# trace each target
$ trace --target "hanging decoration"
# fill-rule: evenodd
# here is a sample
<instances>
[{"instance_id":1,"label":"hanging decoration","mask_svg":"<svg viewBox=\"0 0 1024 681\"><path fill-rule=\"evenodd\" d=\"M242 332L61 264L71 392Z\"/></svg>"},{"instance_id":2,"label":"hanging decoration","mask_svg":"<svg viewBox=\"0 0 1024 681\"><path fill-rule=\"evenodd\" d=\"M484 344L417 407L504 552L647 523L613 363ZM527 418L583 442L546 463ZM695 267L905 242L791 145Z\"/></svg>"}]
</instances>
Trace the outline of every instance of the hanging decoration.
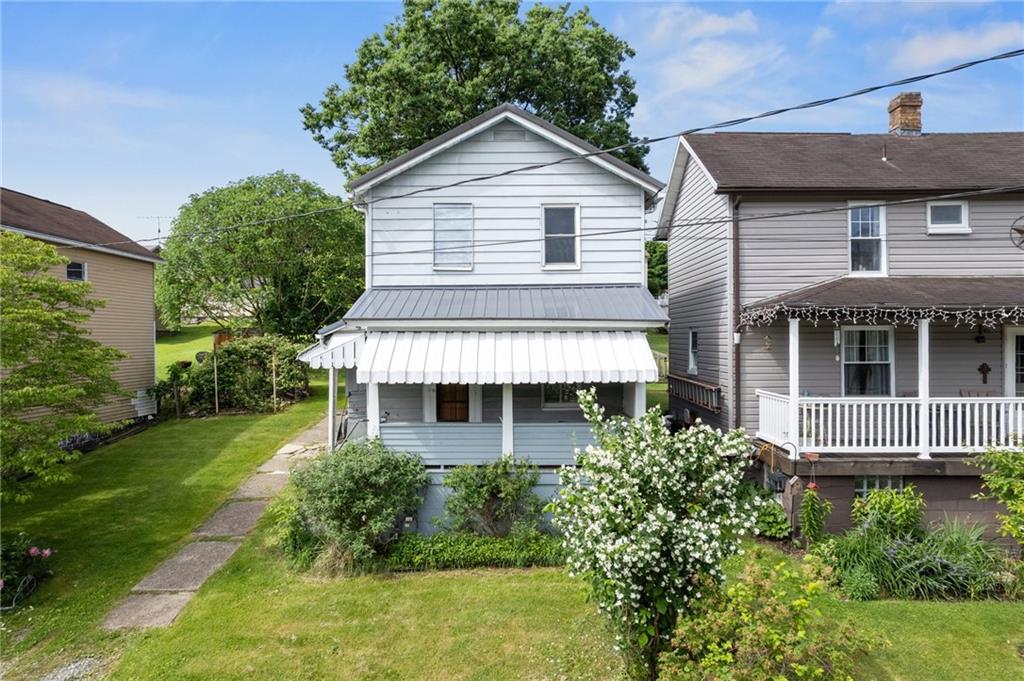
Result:
<instances>
[{"instance_id":1,"label":"hanging decoration","mask_svg":"<svg viewBox=\"0 0 1024 681\"><path fill-rule=\"evenodd\" d=\"M880 307L836 306L790 306L782 302L769 305L747 308L740 313L740 328L745 328L769 325L779 318L796 318L812 322L814 326L824 323L831 323L837 326L843 323L861 323L867 325L887 324L916 327L919 319L926 319L933 322L952 322L956 325L979 326L996 329L1003 324L1024 324L1024 305L993 307L982 306L957 308L893 306Z\"/></svg>"}]
</instances>

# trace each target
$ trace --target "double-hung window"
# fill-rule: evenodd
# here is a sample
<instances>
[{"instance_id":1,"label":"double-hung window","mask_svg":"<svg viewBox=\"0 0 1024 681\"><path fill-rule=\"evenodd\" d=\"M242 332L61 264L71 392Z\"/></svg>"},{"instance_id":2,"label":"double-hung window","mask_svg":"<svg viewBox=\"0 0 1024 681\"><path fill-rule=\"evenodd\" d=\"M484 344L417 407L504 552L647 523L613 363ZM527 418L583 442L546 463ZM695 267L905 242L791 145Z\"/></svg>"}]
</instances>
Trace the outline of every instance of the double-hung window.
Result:
<instances>
[{"instance_id":1,"label":"double-hung window","mask_svg":"<svg viewBox=\"0 0 1024 681\"><path fill-rule=\"evenodd\" d=\"M87 277L86 272L86 263L73 261L66 264L66 279L70 281L86 281Z\"/></svg>"},{"instance_id":2,"label":"double-hung window","mask_svg":"<svg viewBox=\"0 0 1024 681\"><path fill-rule=\"evenodd\" d=\"M433 207L433 269L438 270L455 270L468 271L473 269L474 260L473 205L466 203L435 203Z\"/></svg>"},{"instance_id":3,"label":"double-hung window","mask_svg":"<svg viewBox=\"0 0 1024 681\"><path fill-rule=\"evenodd\" d=\"M927 219L927 234L969 234L971 231L968 220L968 205L966 201L934 201L926 203Z\"/></svg>"},{"instance_id":4,"label":"double-hung window","mask_svg":"<svg viewBox=\"0 0 1024 681\"><path fill-rule=\"evenodd\" d=\"M869 275L884 274L886 269L885 246L885 207L876 205L859 205L851 203L849 207L849 261L851 274Z\"/></svg>"},{"instance_id":5,"label":"double-hung window","mask_svg":"<svg viewBox=\"0 0 1024 681\"><path fill-rule=\"evenodd\" d=\"M547 410L573 409L578 407L578 391L587 387L577 383L552 383L542 385L542 409Z\"/></svg>"},{"instance_id":6,"label":"double-hung window","mask_svg":"<svg viewBox=\"0 0 1024 681\"><path fill-rule=\"evenodd\" d=\"M580 260L579 225L579 205L547 205L542 208L543 217L544 255L543 262L545 269L578 269Z\"/></svg>"},{"instance_id":7,"label":"double-hung window","mask_svg":"<svg viewBox=\"0 0 1024 681\"><path fill-rule=\"evenodd\" d=\"M842 383L844 396L892 396L894 387L893 354L893 329L889 327L843 327L842 332Z\"/></svg>"}]
</instances>

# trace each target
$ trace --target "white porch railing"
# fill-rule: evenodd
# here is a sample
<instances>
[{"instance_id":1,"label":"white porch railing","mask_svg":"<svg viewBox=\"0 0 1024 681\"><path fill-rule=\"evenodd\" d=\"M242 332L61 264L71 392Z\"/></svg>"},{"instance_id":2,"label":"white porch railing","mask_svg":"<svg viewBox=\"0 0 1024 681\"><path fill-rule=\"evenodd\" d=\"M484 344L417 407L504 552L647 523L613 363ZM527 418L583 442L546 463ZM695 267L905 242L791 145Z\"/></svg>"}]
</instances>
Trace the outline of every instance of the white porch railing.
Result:
<instances>
[{"instance_id":1,"label":"white porch railing","mask_svg":"<svg viewBox=\"0 0 1024 681\"><path fill-rule=\"evenodd\" d=\"M1024 436L1024 398L927 398L928 429L921 431L921 400L917 398L798 397L798 432L791 435L789 424L790 397L758 389L759 421L757 437L777 445L795 445L798 452L811 451L822 453L969 453L990 446L1008 445Z\"/></svg>"}]
</instances>

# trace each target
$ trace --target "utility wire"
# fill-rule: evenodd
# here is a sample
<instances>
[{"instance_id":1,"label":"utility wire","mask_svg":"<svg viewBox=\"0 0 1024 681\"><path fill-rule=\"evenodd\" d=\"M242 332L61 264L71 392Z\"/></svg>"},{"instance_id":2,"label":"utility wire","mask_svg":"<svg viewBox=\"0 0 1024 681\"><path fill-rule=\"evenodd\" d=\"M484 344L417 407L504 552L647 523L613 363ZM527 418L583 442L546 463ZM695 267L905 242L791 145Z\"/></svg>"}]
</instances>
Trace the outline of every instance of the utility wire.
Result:
<instances>
[{"instance_id":1,"label":"utility wire","mask_svg":"<svg viewBox=\"0 0 1024 681\"><path fill-rule=\"evenodd\" d=\"M647 145L698 132L732 127L756 120L767 118L794 111L819 107L836 102L857 97L884 89L910 84L963 70L991 62L1024 56L1024 48L958 64L948 68L867 87L844 94L768 111L757 114L684 130L671 134L654 137L647 137L610 148L574 155L551 161L523 166L492 174L476 176L447 184L422 188L398 195L381 197L358 203L319 209L293 214L224 226L216 229L225 231L274 223L313 216L345 209L352 205L367 206L381 201L402 198L428 192L433 192L561 164L577 159L605 155L634 146ZM160 240L165 237L157 237L109 242L89 245L96 246L111 246L132 243L141 243ZM73 248L68 246L59 248Z\"/></svg>"}]
</instances>

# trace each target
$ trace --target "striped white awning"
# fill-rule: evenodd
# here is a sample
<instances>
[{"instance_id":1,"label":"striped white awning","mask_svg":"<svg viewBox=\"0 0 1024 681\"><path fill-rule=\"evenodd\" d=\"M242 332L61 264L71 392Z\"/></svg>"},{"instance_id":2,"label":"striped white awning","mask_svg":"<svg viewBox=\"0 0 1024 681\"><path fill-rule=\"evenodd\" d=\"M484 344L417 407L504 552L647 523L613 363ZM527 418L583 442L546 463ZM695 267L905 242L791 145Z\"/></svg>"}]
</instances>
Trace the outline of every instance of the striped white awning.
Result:
<instances>
[{"instance_id":1,"label":"striped white awning","mask_svg":"<svg viewBox=\"0 0 1024 681\"><path fill-rule=\"evenodd\" d=\"M327 368L333 366L337 368L355 368L359 353L364 345L365 332L352 330L354 331L339 331L334 333L323 343L318 343L306 349L298 355L298 360L307 363L314 369Z\"/></svg>"},{"instance_id":2,"label":"striped white awning","mask_svg":"<svg viewBox=\"0 0 1024 681\"><path fill-rule=\"evenodd\" d=\"M368 334L356 361L358 382L425 384L491 384L649 382L658 381L658 371L644 331L502 332L450 332L372 332Z\"/></svg>"}]
</instances>

